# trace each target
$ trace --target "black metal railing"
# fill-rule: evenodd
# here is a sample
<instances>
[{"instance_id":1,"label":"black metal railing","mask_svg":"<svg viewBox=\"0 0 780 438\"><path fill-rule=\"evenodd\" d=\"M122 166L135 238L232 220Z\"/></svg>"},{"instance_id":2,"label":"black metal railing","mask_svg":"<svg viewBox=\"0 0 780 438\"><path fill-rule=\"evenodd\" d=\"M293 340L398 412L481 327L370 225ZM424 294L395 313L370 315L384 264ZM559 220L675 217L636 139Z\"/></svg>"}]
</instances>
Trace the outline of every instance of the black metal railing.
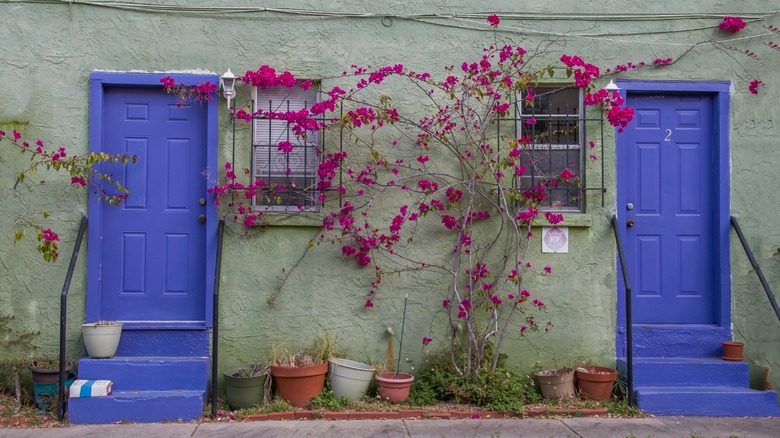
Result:
<instances>
[{"instance_id":1,"label":"black metal railing","mask_svg":"<svg viewBox=\"0 0 780 438\"><path fill-rule=\"evenodd\" d=\"M67 314L67 297L71 281L78 257L80 248L87 225L88 221L86 216L82 216L76 240L61 294L60 317L59 361L58 398L58 420L63 422L65 410L65 392L66 370L66 336Z\"/></svg>"},{"instance_id":2,"label":"black metal railing","mask_svg":"<svg viewBox=\"0 0 780 438\"><path fill-rule=\"evenodd\" d=\"M217 241L214 282L213 291L213 320L212 343L212 365L211 388L211 414L212 418L217 418L217 398L218 368L218 343L219 337L218 333L219 311L219 289L221 273L222 252L224 229L224 220L218 221L217 236Z\"/></svg>"},{"instance_id":3,"label":"black metal railing","mask_svg":"<svg viewBox=\"0 0 780 438\"><path fill-rule=\"evenodd\" d=\"M780 310L769 285L766 280L749 246L742 232L737 220L735 216L731 216L730 219L731 224L735 231L742 245L751 264L759 279L779 321L780 321Z\"/></svg>"},{"instance_id":4,"label":"black metal railing","mask_svg":"<svg viewBox=\"0 0 780 438\"><path fill-rule=\"evenodd\" d=\"M629 406L634 406L633 379L633 350L632 327L632 309L631 305L632 301L632 297L630 281L621 238L618 228L618 221L616 215L612 215L611 222L615 237L617 247L618 257L620 263L625 289L626 338L626 369L627 393Z\"/></svg>"}]
</instances>

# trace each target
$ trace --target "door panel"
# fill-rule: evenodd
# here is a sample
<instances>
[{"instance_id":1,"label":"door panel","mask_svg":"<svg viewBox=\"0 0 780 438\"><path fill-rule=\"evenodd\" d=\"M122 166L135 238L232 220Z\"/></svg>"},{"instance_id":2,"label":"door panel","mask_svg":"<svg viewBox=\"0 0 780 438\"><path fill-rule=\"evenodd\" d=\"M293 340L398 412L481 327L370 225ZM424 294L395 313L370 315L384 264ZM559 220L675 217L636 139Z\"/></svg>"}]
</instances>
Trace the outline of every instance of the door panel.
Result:
<instances>
[{"instance_id":1,"label":"door panel","mask_svg":"<svg viewBox=\"0 0 780 438\"><path fill-rule=\"evenodd\" d=\"M711 324L717 321L717 283L715 215L715 189L716 149L714 143L713 98L707 95L660 94L648 95L628 93L628 106L635 108L635 122L625 131L618 162L618 207L624 228L629 275L635 285L632 292L634 305L633 319L635 323Z\"/></svg>"},{"instance_id":2,"label":"door panel","mask_svg":"<svg viewBox=\"0 0 780 438\"><path fill-rule=\"evenodd\" d=\"M105 91L102 117L104 129L102 150L108 153L125 153L138 156L138 163L124 166L104 167L130 189L129 198L118 207L106 207L102 209L99 319L133 322L205 322L206 251L205 225L199 221L199 216L206 213L206 207L198 204L206 189L206 181L201 174L206 167L206 107L197 104L178 106L176 97L167 95L158 87L108 87Z\"/></svg>"}]
</instances>

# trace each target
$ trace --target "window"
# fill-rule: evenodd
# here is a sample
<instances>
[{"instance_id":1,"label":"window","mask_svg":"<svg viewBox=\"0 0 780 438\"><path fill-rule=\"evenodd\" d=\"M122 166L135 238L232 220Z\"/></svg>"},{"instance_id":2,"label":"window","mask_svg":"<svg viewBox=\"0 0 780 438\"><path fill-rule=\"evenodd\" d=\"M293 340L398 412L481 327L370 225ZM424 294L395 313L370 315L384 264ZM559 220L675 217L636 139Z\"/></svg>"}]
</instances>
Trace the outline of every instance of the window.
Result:
<instances>
[{"instance_id":1,"label":"window","mask_svg":"<svg viewBox=\"0 0 780 438\"><path fill-rule=\"evenodd\" d=\"M566 169L580 177L580 181L584 183L583 174L583 121L581 113L582 103L580 90L576 88L544 87L536 87L533 92L534 98L532 106L524 106L525 96L517 106L520 137L531 137L532 143L525 148L521 157L521 162L528 170L518 181L518 185L521 190L531 189L543 179L559 175ZM583 190L575 180L549 189L548 196L543 202L542 207L548 210L573 211L583 211ZM529 119L536 119L536 124L528 124Z\"/></svg>"},{"instance_id":2,"label":"window","mask_svg":"<svg viewBox=\"0 0 780 438\"><path fill-rule=\"evenodd\" d=\"M285 120L258 117L253 121L252 152L252 171L254 178L262 180L266 183L263 189L259 190L253 201L254 209L277 211L298 211L300 207L305 210L316 209L318 205L316 189L317 173L321 148L321 132L308 132L306 139L296 137ZM254 91L254 110L262 109L277 112L299 111L310 107L319 100L319 92L313 89L289 88L278 86L262 90L256 87ZM277 150L280 142L290 142L293 146L292 152L287 153Z\"/></svg>"}]
</instances>

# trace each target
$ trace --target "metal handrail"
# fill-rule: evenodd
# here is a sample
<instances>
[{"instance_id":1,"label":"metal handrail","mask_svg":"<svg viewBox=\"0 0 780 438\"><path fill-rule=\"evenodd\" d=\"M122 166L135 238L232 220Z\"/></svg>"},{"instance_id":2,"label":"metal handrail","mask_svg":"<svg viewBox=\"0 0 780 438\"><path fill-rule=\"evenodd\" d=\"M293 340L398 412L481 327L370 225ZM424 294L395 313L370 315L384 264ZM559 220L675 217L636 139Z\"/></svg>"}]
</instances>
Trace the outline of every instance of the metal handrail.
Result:
<instances>
[{"instance_id":1,"label":"metal handrail","mask_svg":"<svg viewBox=\"0 0 780 438\"><path fill-rule=\"evenodd\" d=\"M633 379L633 348L632 329L631 286L621 238L618 229L618 225L617 216L613 214L611 220L612 227L614 232L617 248L619 261L621 266L625 289L626 336L626 356L627 368L626 372L627 384L627 393L629 406L634 406Z\"/></svg>"},{"instance_id":2,"label":"metal handrail","mask_svg":"<svg viewBox=\"0 0 780 438\"><path fill-rule=\"evenodd\" d=\"M212 418L217 418L217 393L218 371L218 345L219 299L219 289L221 273L222 250L224 230L224 220L218 221L217 238L217 247L213 293L213 323L212 346L212 365L211 388L211 414Z\"/></svg>"},{"instance_id":3,"label":"metal handrail","mask_svg":"<svg viewBox=\"0 0 780 438\"><path fill-rule=\"evenodd\" d=\"M742 245L751 264L759 279L779 321L780 321L780 310L769 285L766 280L742 232L737 220L735 216L730 216L730 222L735 231Z\"/></svg>"},{"instance_id":4,"label":"metal handrail","mask_svg":"<svg viewBox=\"0 0 780 438\"><path fill-rule=\"evenodd\" d=\"M78 257L80 248L87 225L88 221L86 216L82 216L75 244L73 250L65 280L61 294L60 321L59 358L58 398L58 420L63 422L65 410L65 387L64 385L66 376L65 364L66 366L66 336L67 314L67 297L71 281Z\"/></svg>"}]
</instances>

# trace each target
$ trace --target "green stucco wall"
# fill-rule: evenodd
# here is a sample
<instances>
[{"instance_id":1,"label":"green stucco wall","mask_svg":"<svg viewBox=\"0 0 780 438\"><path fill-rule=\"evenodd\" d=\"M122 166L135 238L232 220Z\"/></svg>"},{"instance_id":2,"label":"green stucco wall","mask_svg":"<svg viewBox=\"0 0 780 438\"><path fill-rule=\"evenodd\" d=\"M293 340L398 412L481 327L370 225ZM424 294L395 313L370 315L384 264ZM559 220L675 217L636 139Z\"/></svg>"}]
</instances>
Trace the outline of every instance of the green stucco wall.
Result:
<instances>
[{"instance_id":1,"label":"green stucco wall","mask_svg":"<svg viewBox=\"0 0 780 438\"><path fill-rule=\"evenodd\" d=\"M780 290L780 214L776 179L780 132L780 54L763 43L776 35L716 45L694 43L730 37L715 29L722 15L759 16L779 7L778 2L658 1L632 4L631 10L647 14L688 14L682 18L620 17L625 1L425 1L289 1L264 2L266 6L336 14L295 14L266 11L232 13L135 10L70 3L0 2L0 130L19 129L27 139L41 138L80 154L88 150L88 77L91 71L206 71L220 74L230 67L236 74L266 63L304 78L323 79L323 88L351 64L378 66L400 62L413 70L440 73L442 67L476 59L485 45L507 42L546 52L532 62L537 65L555 64L562 53L577 54L605 69L623 63L686 55L674 65L620 73L619 78L663 80L732 81L735 89L731 100L731 213L737 215L770 284ZM338 248L327 245L311 249L279 290L283 269L288 270L300 259L317 227L273 226L248 238L240 235L245 230L232 226L226 236L221 294L221 368L268 359L273 342L295 348L328 330L337 336L338 346L357 360L382 362L387 344L386 325L399 332L403 295L409 293L404 369L424 366L420 339L431 334L431 319L440 305L446 286L432 274L417 273L388 277L374 310L361 307L372 274L338 258ZM571 238L569 254L542 256L538 239L531 253L537 266L553 265L555 275L542 278L532 289L546 304L554 329L546 335L523 338L514 333L505 346L511 364L518 369L586 361L614 364L616 319L616 272L613 237L608 218L615 209L614 134L608 129L604 139L606 206L602 208L600 196L589 196L586 215L569 216ZM2 146L0 172L2 211L0 225L0 310L16 315L20 328L39 331L39 355L56 353L59 296L80 215L86 212L86 194L70 188L65 176L45 174L45 186L11 192L15 176L26 160ZM735 237L732 241L733 326L735 339L747 341L746 354L751 363L772 367L771 378L780 383L780 327ZM61 259L54 265L42 262L30 238L15 246L12 235L18 216L44 207L54 210L54 224L61 232ZM84 317L85 258L81 258L71 287L68 354L79 356L82 347L79 326ZM219 164L231 159L233 139L224 109L220 117ZM248 167L250 155L247 127L238 127L236 167ZM767 33L764 24L780 25L778 16L752 21L739 37ZM503 20L497 35L484 23L484 13L498 12ZM433 336L442 346L444 317L440 312L433 322ZM767 83L756 97L748 93L747 84L756 77ZM216 1L170 2L149 0L149 4L223 5ZM238 86L238 103L247 103L251 90ZM740 54L748 46L762 58L760 63ZM590 165L590 185L599 180L600 166ZM463 14L455 19L412 14ZM424 249L436 253L450 245L446 243ZM336 12L374 14L368 17L350 17ZM714 14L708 18L691 18L698 13ZM415 103L399 98L398 106Z\"/></svg>"}]
</instances>

